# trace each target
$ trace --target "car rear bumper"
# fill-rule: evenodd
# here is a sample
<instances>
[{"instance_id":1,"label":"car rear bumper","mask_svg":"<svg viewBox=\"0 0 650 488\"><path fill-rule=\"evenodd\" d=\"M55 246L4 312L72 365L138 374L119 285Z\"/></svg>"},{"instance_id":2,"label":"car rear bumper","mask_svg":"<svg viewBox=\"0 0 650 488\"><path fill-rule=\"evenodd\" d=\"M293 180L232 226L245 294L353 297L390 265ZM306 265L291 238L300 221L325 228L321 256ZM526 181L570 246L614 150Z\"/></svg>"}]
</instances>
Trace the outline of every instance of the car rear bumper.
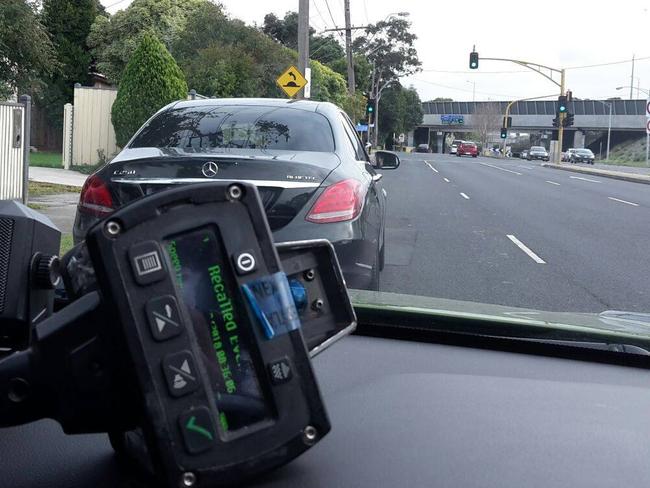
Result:
<instances>
[{"instance_id":1,"label":"car rear bumper","mask_svg":"<svg viewBox=\"0 0 650 488\"><path fill-rule=\"evenodd\" d=\"M378 236L367 236L363 230L360 221L356 221L327 224L317 224L307 223L296 225L291 224L274 232L273 235L275 242L284 242L317 239L328 239L334 246L347 286L356 289L371 289L372 281L377 254L379 247ZM87 232L99 219L93 216L79 212L77 212L73 229L73 238L75 245L84 239Z\"/></svg>"}]
</instances>

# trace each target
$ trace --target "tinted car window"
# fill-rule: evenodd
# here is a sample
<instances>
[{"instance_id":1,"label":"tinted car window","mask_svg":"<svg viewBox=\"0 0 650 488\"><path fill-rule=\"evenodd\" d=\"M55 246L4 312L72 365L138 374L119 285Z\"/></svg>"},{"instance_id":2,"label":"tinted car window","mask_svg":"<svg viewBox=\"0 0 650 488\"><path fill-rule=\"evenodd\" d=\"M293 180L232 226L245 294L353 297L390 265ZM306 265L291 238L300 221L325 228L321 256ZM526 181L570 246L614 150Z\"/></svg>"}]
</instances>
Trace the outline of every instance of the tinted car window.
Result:
<instances>
[{"instance_id":1,"label":"tinted car window","mask_svg":"<svg viewBox=\"0 0 650 488\"><path fill-rule=\"evenodd\" d=\"M339 113L342 123L343 127L347 135L350 142L357 161L365 161L366 159L364 150L358 137L356 132L353 127L351 123L345 114Z\"/></svg>"},{"instance_id":2,"label":"tinted car window","mask_svg":"<svg viewBox=\"0 0 650 488\"><path fill-rule=\"evenodd\" d=\"M135 138L131 144L130 148L147 147L171 147L189 151L207 151L220 148L263 149L302 151L333 152L335 147L332 131L327 119L321 114L296 109L259 106L201 106L170 109L160 114L149 123Z\"/></svg>"}]
</instances>

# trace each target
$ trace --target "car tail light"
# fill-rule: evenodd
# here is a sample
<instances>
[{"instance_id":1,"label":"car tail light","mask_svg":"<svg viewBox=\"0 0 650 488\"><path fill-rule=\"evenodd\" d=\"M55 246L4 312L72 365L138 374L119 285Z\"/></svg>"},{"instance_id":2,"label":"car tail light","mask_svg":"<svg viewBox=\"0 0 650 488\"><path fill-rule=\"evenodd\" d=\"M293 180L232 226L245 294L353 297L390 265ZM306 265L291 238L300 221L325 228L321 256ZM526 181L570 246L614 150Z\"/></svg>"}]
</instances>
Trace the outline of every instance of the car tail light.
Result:
<instances>
[{"instance_id":1,"label":"car tail light","mask_svg":"<svg viewBox=\"0 0 650 488\"><path fill-rule=\"evenodd\" d=\"M363 185L359 181L352 179L347 179L330 186L322 193L310 211L306 218L307 221L315 223L330 223L351 220L358 216L362 208L365 195Z\"/></svg>"},{"instance_id":2,"label":"car tail light","mask_svg":"<svg viewBox=\"0 0 650 488\"><path fill-rule=\"evenodd\" d=\"M85 182L81 192L78 209L81 212L93 215L99 217L104 217L114 211L112 198L108 187L104 181L97 175L91 175Z\"/></svg>"}]
</instances>

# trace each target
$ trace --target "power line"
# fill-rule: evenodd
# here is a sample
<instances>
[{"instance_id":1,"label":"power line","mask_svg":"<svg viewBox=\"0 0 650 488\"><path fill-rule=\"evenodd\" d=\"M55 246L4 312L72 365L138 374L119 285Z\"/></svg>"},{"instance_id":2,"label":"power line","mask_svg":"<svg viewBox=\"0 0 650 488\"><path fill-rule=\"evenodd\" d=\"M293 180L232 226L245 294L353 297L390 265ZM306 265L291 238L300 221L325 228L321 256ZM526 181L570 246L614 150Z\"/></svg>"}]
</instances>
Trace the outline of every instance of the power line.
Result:
<instances>
[{"instance_id":1,"label":"power line","mask_svg":"<svg viewBox=\"0 0 650 488\"><path fill-rule=\"evenodd\" d=\"M473 91L472 89L468 89L460 88L455 87L432 82L425 80L413 78L413 80L431 85L458 91L472 93ZM474 92L479 94L497 96L502 97L506 97L506 99L513 99L517 98L515 96L497 93L478 91Z\"/></svg>"},{"instance_id":2,"label":"power line","mask_svg":"<svg viewBox=\"0 0 650 488\"><path fill-rule=\"evenodd\" d=\"M422 72L446 73L447 74L462 74L466 75L475 74L503 74L526 73L533 73L529 70L522 70L500 71L487 71L473 70L469 71L455 70L445 70L427 69L423 69Z\"/></svg>"},{"instance_id":3,"label":"power line","mask_svg":"<svg viewBox=\"0 0 650 488\"><path fill-rule=\"evenodd\" d=\"M572 69L582 69L595 67L608 66L628 63L641 61L650 59L650 56L646 57L636 58L633 60L631 59L620 61L604 63L588 65L578 66L566 67L567 70Z\"/></svg>"},{"instance_id":4,"label":"power line","mask_svg":"<svg viewBox=\"0 0 650 488\"><path fill-rule=\"evenodd\" d=\"M324 0L330 17L334 26L334 27L338 29L338 26L333 16L332 12L330 8L329 2L328 0ZM339 34L342 38L343 36L342 32L340 32L339 30Z\"/></svg>"},{"instance_id":5,"label":"power line","mask_svg":"<svg viewBox=\"0 0 650 488\"><path fill-rule=\"evenodd\" d=\"M370 24L370 21L367 8L367 0L363 0L364 12L367 24Z\"/></svg>"},{"instance_id":6,"label":"power line","mask_svg":"<svg viewBox=\"0 0 650 488\"><path fill-rule=\"evenodd\" d=\"M328 22L327 22L322 14L322 13L318 6L318 3L314 0L313 2L314 8L315 6L316 11L322 22L326 29L327 27L328 29L329 25Z\"/></svg>"}]
</instances>

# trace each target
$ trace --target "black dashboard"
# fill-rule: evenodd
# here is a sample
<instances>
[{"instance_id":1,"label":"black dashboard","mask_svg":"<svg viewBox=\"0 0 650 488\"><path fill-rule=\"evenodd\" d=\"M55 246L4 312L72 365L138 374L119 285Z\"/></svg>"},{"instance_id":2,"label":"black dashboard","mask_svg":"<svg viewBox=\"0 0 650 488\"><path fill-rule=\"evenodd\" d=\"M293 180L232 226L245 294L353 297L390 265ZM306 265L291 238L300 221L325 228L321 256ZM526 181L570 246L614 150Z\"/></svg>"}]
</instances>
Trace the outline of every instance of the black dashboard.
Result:
<instances>
[{"instance_id":1,"label":"black dashboard","mask_svg":"<svg viewBox=\"0 0 650 488\"><path fill-rule=\"evenodd\" d=\"M330 434L296 461L251 483L251 487L370 487L422 486L453 487L643 486L650 484L650 393L648 371L640 368L458 346L354 336L345 339L313 360L333 427ZM46 420L20 427L0 430L0 486L23 488L56 487L146 487L119 465L105 435L66 436L55 422Z\"/></svg>"}]
</instances>

